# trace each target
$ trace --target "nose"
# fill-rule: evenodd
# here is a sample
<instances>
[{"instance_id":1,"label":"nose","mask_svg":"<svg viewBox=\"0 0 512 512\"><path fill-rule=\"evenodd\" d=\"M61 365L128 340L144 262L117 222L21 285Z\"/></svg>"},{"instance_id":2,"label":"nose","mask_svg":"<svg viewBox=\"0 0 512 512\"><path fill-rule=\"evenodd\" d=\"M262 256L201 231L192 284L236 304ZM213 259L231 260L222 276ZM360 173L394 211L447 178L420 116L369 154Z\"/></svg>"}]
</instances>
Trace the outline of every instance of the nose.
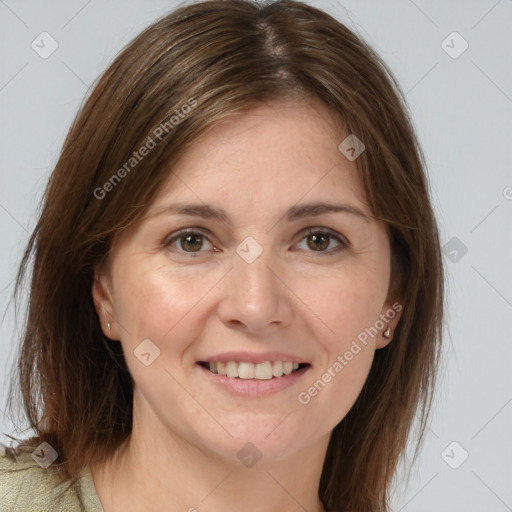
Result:
<instances>
[{"instance_id":1,"label":"nose","mask_svg":"<svg viewBox=\"0 0 512 512\"><path fill-rule=\"evenodd\" d=\"M223 281L222 298L219 303L218 314L222 322L230 328L237 328L247 333L264 335L288 325L292 322L294 310L292 301L294 296L293 291L287 286L286 279L282 267L272 260L271 251L266 248L257 259L249 263L237 253L234 254L232 268Z\"/></svg>"}]
</instances>

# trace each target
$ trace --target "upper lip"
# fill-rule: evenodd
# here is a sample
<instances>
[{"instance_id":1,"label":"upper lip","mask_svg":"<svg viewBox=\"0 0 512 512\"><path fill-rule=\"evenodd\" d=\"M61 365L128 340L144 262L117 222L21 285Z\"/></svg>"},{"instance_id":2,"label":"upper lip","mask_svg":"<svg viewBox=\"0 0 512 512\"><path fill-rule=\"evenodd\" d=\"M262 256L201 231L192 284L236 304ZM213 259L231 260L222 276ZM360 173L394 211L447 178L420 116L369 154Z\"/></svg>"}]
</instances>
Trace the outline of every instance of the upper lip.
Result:
<instances>
[{"instance_id":1,"label":"upper lip","mask_svg":"<svg viewBox=\"0 0 512 512\"><path fill-rule=\"evenodd\" d=\"M304 358L294 355L281 352L276 352L274 351L270 352L254 353L239 351L232 351L206 357L197 362L222 362L226 363L231 361L240 362L251 362L255 364L268 361L275 362L275 361L290 362L302 364L307 362Z\"/></svg>"}]
</instances>

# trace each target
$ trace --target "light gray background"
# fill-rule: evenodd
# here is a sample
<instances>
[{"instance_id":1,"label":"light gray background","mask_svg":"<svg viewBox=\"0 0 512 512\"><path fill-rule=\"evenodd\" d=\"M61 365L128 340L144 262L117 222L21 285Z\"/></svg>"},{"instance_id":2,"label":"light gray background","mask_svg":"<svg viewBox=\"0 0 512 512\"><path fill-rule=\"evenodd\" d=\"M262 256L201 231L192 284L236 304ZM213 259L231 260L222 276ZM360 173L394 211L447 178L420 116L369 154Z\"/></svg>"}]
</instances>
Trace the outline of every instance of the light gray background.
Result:
<instances>
[{"instance_id":1,"label":"light gray background","mask_svg":"<svg viewBox=\"0 0 512 512\"><path fill-rule=\"evenodd\" d=\"M441 511L512 511L512 430L512 383L510 365L512 358L512 164L512 0L451 1L403 0L385 1L311 1L348 25L375 47L396 74L405 92L428 162L434 204L439 218L448 276L448 302L443 373L427 440L408 487L399 475L394 509L406 512ZM0 0L0 176L0 227L2 235L0 249L0 312L4 315L12 289L12 282L22 249L35 222L36 205L59 152L66 132L88 88L120 49L151 22L177 5L175 1L153 0L66 0L48 2ZM0 327L0 381L2 385L0 408L4 408L7 384L6 373L11 364L18 329L11 306ZM30 45L46 30L60 45L48 59L41 58ZM12 427L1 413L0 431L13 433ZM470 46L458 58L451 58L463 49L463 40L451 35L455 30Z\"/></svg>"}]
</instances>

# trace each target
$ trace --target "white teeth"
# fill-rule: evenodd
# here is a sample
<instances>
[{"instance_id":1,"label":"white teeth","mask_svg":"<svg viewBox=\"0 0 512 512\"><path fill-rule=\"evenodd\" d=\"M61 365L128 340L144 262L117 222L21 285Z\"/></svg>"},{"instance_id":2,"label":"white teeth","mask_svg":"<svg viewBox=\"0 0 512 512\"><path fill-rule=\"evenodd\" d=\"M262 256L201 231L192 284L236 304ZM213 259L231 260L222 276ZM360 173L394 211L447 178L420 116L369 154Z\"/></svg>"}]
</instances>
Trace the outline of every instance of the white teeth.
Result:
<instances>
[{"instance_id":1,"label":"white teeth","mask_svg":"<svg viewBox=\"0 0 512 512\"><path fill-rule=\"evenodd\" d=\"M292 373L293 369L293 363L291 362L284 362L283 365L283 373L286 375L288 375Z\"/></svg>"},{"instance_id":2,"label":"white teeth","mask_svg":"<svg viewBox=\"0 0 512 512\"><path fill-rule=\"evenodd\" d=\"M255 371L254 376L256 379L267 380L272 378L272 367L271 363L267 361L268 362L259 363L255 365Z\"/></svg>"},{"instance_id":3,"label":"white teeth","mask_svg":"<svg viewBox=\"0 0 512 512\"><path fill-rule=\"evenodd\" d=\"M250 362L241 362L238 366L238 374L239 378L244 379L253 379L255 375L255 371L254 364Z\"/></svg>"},{"instance_id":4,"label":"white teeth","mask_svg":"<svg viewBox=\"0 0 512 512\"><path fill-rule=\"evenodd\" d=\"M273 376L277 377L281 377L283 374L283 364L281 361L277 361L273 363Z\"/></svg>"},{"instance_id":5,"label":"white teeth","mask_svg":"<svg viewBox=\"0 0 512 512\"><path fill-rule=\"evenodd\" d=\"M251 362L240 362L230 361L228 362L209 362L208 366L211 372L231 378L266 380L272 379L274 377L280 377L284 375L289 375L299 368L299 363L278 361L273 362L267 361L255 364Z\"/></svg>"},{"instance_id":6,"label":"white teeth","mask_svg":"<svg viewBox=\"0 0 512 512\"><path fill-rule=\"evenodd\" d=\"M226 363L226 376L233 378L238 377L238 364L235 362L230 361Z\"/></svg>"},{"instance_id":7,"label":"white teeth","mask_svg":"<svg viewBox=\"0 0 512 512\"><path fill-rule=\"evenodd\" d=\"M217 362L217 373L222 376L225 376L226 374L226 366L224 362Z\"/></svg>"}]
</instances>

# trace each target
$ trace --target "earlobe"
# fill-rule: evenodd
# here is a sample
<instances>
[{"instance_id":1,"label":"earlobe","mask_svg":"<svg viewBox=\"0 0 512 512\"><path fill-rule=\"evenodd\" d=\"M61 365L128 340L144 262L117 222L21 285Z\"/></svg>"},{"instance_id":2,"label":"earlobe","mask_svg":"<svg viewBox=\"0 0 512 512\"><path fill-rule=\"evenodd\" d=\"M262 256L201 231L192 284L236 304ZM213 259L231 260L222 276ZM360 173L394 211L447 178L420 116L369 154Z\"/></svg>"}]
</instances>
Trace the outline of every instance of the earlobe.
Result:
<instances>
[{"instance_id":1,"label":"earlobe","mask_svg":"<svg viewBox=\"0 0 512 512\"><path fill-rule=\"evenodd\" d=\"M381 313L380 317L381 321L385 324L377 336L376 345L377 349L386 347L392 341L395 329L401 317L403 306L401 301L396 301L391 304L387 302Z\"/></svg>"},{"instance_id":2,"label":"earlobe","mask_svg":"<svg viewBox=\"0 0 512 512\"><path fill-rule=\"evenodd\" d=\"M384 330L379 333L376 344L376 348L378 349L386 347L387 345L391 343L393 336L393 329L388 325Z\"/></svg>"},{"instance_id":3,"label":"earlobe","mask_svg":"<svg viewBox=\"0 0 512 512\"><path fill-rule=\"evenodd\" d=\"M114 311L112 297L110 291L110 284L107 274L95 272L92 288L92 297L96 312L98 316L103 333L109 338L116 339L116 333L114 317Z\"/></svg>"}]
</instances>

